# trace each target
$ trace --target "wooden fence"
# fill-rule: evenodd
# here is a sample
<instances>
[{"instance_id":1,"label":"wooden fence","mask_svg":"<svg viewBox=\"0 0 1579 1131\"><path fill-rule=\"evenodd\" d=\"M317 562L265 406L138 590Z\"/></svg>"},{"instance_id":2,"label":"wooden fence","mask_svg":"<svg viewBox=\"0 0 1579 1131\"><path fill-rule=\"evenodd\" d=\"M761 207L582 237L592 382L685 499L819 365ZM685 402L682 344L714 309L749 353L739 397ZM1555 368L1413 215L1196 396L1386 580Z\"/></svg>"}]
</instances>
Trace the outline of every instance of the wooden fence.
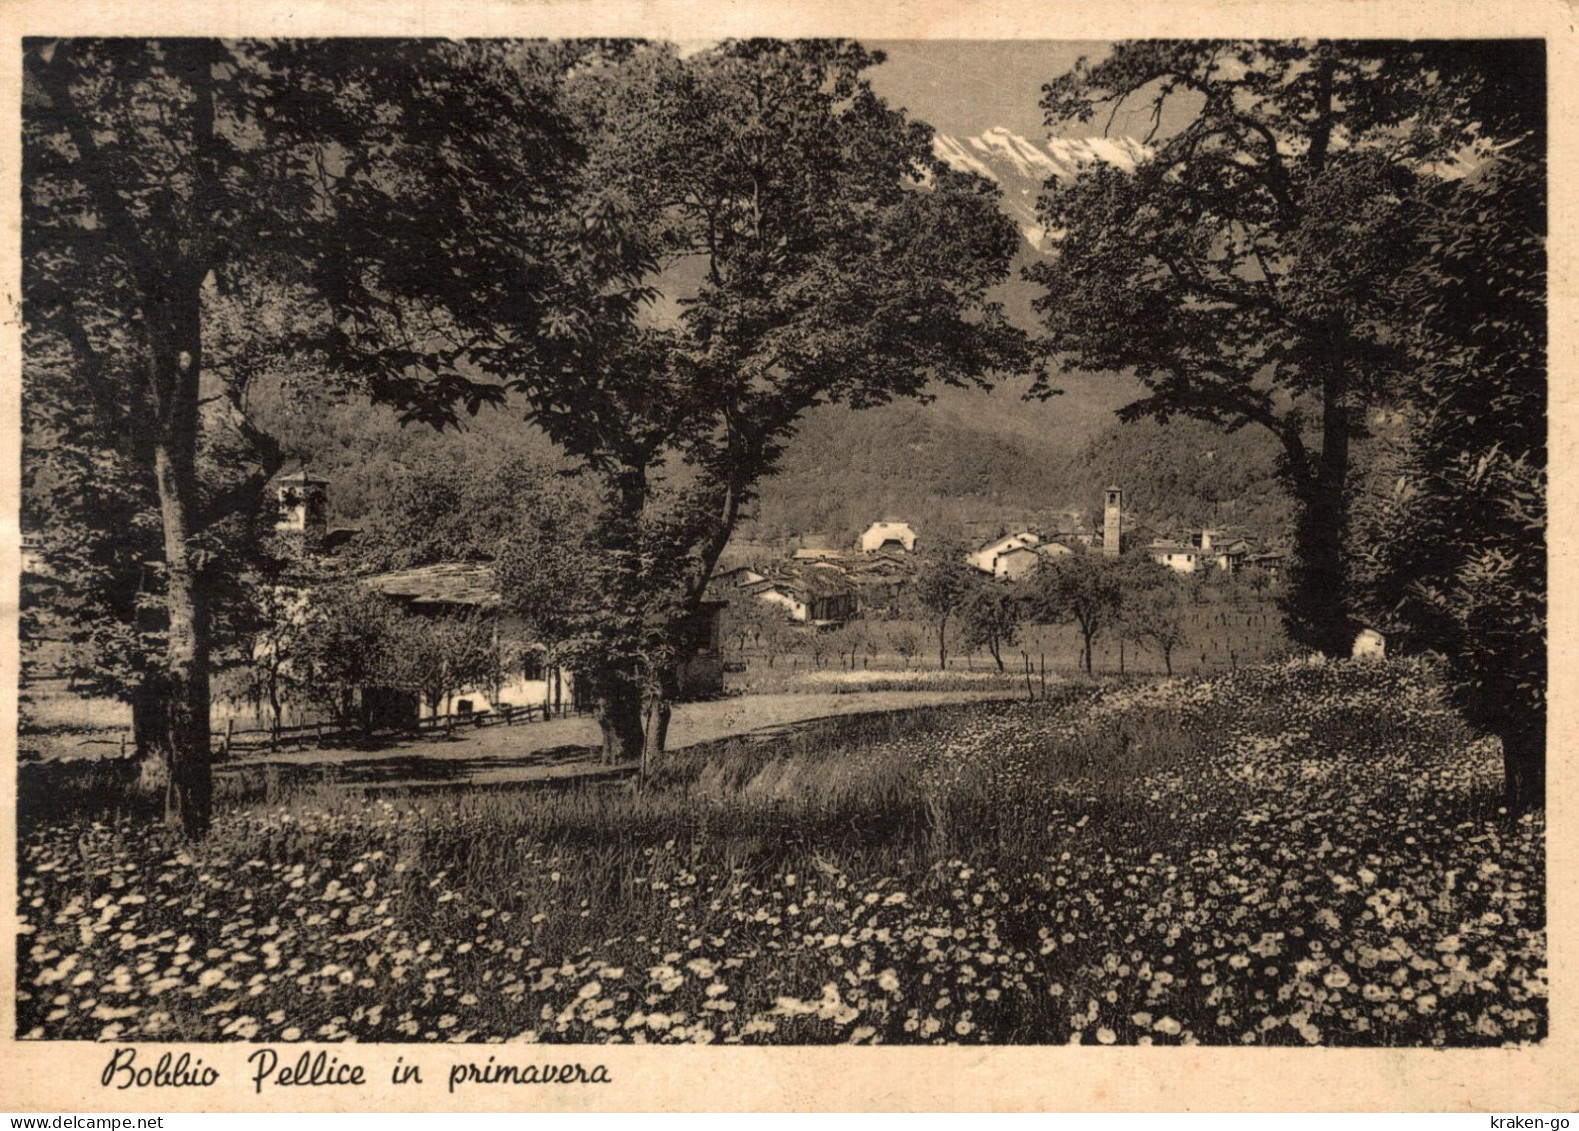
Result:
<instances>
[{"instance_id":1,"label":"wooden fence","mask_svg":"<svg viewBox=\"0 0 1579 1131\"><path fill-rule=\"evenodd\" d=\"M378 727L366 732L361 727L321 722L273 728L236 729L232 718L222 731L211 738L215 761L223 761L237 753L262 750L304 750L309 748L350 744L372 739L419 738L426 735L453 734L458 730L546 721L551 717L579 716L583 711L566 703L556 715L546 705L505 706L498 709L441 714L419 719L414 725L403 727ZM121 758L128 756L133 746L132 735L122 734L118 739L85 739L77 745L119 745Z\"/></svg>"}]
</instances>

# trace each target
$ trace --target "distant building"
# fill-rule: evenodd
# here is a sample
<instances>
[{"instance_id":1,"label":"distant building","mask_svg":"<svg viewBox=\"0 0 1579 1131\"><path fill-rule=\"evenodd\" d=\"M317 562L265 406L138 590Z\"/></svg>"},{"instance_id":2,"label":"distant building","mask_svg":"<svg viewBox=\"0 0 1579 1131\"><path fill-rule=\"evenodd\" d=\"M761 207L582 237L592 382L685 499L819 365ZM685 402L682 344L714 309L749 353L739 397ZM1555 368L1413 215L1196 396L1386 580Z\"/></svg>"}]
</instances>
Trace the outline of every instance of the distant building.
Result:
<instances>
[{"instance_id":1,"label":"distant building","mask_svg":"<svg viewBox=\"0 0 1579 1131\"><path fill-rule=\"evenodd\" d=\"M1278 582L1286 563L1286 555L1280 552L1272 551L1247 553L1243 563L1245 567L1254 567L1265 571L1272 582Z\"/></svg>"},{"instance_id":2,"label":"distant building","mask_svg":"<svg viewBox=\"0 0 1579 1131\"><path fill-rule=\"evenodd\" d=\"M856 587L858 607L862 616L895 616L899 613L901 597L905 589L914 579L916 568L914 561L900 551L886 551L860 558L850 564L848 574Z\"/></svg>"},{"instance_id":3,"label":"distant building","mask_svg":"<svg viewBox=\"0 0 1579 1131\"><path fill-rule=\"evenodd\" d=\"M1363 627L1357 634L1352 647L1352 658L1359 660L1377 660L1384 659L1386 654L1386 637L1382 632L1370 627Z\"/></svg>"},{"instance_id":4,"label":"distant building","mask_svg":"<svg viewBox=\"0 0 1579 1131\"><path fill-rule=\"evenodd\" d=\"M1203 552L1200 548L1187 542L1172 540L1156 540L1147 547L1147 554L1156 562L1180 573L1195 573L1201 566Z\"/></svg>"},{"instance_id":5,"label":"distant building","mask_svg":"<svg viewBox=\"0 0 1579 1131\"><path fill-rule=\"evenodd\" d=\"M331 555L340 550L359 533L358 529L347 527L330 528L327 521L329 481L302 470L275 479L277 510L275 532L296 544L297 549L317 555Z\"/></svg>"},{"instance_id":6,"label":"distant building","mask_svg":"<svg viewBox=\"0 0 1579 1131\"><path fill-rule=\"evenodd\" d=\"M832 561L842 561L847 555L842 551L833 547L813 546L804 546L794 550L791 556L792 560L805 562Z\"/></svg>"},{"instance_id":7,"label":"distant building","mask_svg":"<svg viewBox=\"0 0 1579 1131\"><path fill-rule=\"evenodd\" d=\"M896 521L879 521L871 524L859 538L860 551L870 554L887 549L897 549L907 553L914 552L918 535L908 523Z\"/></svg>"},{"instance_id":8,"label":"distant building","mask_svg":"<svg viewBox=\"0 0 1579 1131\"><path fill-rule=\"evenodd\" d=\"M327 530L327 503L329 482L303 470L276 479L276 493L278 505L276 532L289 535L322 536Z\"/></svg>"},{"instance_id":9,"label":"distant building","mask_svg":"<svg viewBox=\"0 0 1579 1131\"><path fill-rule=\"evenodd\" d=\"M1042 543L1042 536L1027 530L1014 534L1001 536L989 542L967 556L967 561L978 570L985 573L998 574L997 562L1000 557L1012 551L1036 547Z\"/></svg>"},{"instance_id":10,"label":"distant building","mask_svg":"<svg viewBox=\"0 0 1579 1131\"><path fill-rule=\"evenodd\" d=\"M836 627L855 617L859 607L857 583L843 569L831 564L792 565L783 574L743 586L742 590L764 603L781 607L790 620L814 627Z\"/></svg>"},{"instance_id":11,"label":"distant building","mask_svg":"<svg viewBox=\"0 0 1579 1131\"><path fill-rule=\"evenodd\" d=\"M724 590L741 587L765 580L764 575L744 564L716 572L712 576L710 588Z\"/></svg>"},{"instance_id":12,"label":"distant building","mask_svg":"<svg viewBox=\"0 0 1579 1131\"><path fill-rule=\"evenodd\" d=\"M474 688L459 697L479 700L495 710L503 706L582 705L573 671L545 664L546 649L534 641L518 618L502 609L493 567L485 563L447 562L424 567L386 572L361 578L362 584L379 592L412 613L425 616L461 616L480 611L495 615L495 644L514 643L518 658L496 689ZM726 601L703 601L684 632L689 652L679 671L680 697L684 699L706 698L723 691L722 619Z\"/></svg>"},{"instance_id":13,"label":"distant building","mask_svg":"<svg viewBox=\"0 0 1579 1131\"><path fill-rule=\"evenodd\" d=\"M1147 546L1147 553L1153 560L1178 572L1189 573L1212 568L1231 574L1242 568L1251 559L1250 544L1244 538L1236 537L1218 538L1221 533L1203 529L1196 542L1188 542L1166 539L1155 540Z\"/></svg>"},{"instance_id":14,"label":"distant building","mask_svg":"<svg viewBox=\"0 0 1579 1131\"><path fill-rule=\"evenodd\" d=\"M1110 486L1105 490L1103 537L1102 551L1105 556L1114 557L1120 555L1122 536L1122 489L1116 486Z\"/></svg>"},{"instance_id":15,"label":"distant building","mask_svg":"<svg viewBox=\"0 0 1579 1131\"><path fill-rule=\"evenodd\" d=\"M1039 551L1039 547L1019 546L998 555L994 560L992 573L995 577L1001 579L1016 580L1034 573L1045 558Z\"/></svg>"}]
</instances>

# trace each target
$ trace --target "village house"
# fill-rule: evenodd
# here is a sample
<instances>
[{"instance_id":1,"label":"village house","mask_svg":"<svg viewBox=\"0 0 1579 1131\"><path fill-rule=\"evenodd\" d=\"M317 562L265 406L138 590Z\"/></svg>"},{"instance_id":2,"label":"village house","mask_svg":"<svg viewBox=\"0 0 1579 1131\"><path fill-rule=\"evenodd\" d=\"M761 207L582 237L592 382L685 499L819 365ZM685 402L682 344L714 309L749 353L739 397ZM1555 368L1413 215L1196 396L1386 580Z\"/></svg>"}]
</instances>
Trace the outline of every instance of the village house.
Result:
<instances>
[{"instance_id":1,"label":"village house","mask_svg":"<svg viewBox=\"0 0 1579 1131\"><path fill-rule=\"evenodd\" d=\"M1214 568L1229 574L1236 573L1251 560L1250 545L1246 539L1238 537L1219 539L1218 532L1204 529L1194 542L1159 538L1148 545L1147 552L1153 561L1181 573L1190 573Z\"/></svg>"},{"instance_id":2,"label":"village house","mask_svg":"<svg viewBox=\"0 0 1579 1131\"><path fill-rule=\"evenodd\" d=\"M726 590L738 588L765 580L764 575L746 565L736 565L713 573L709 588L716 590Z\"/></svg>"},{"instance_id":3,"label":"village house","mask_svg":"<svg viewBox=\"0 0 1579 1131\"><path fill-rule=\"evenodd\" d=\"M1017 533L999 536L968 555L966 560L979 571L1000 576L997 564L999 557L1016 550L1032 549L1040 545L1043 541L1040 535L1028 530Z\"/></svg>"},{"instance_id":4,"label":"village house","mask_svg":"<svg viewBox=\"0 0 1579 1131\"><path fill-rule=\"evenodd\" d=\"M428 617L482 615L492 617L496 646L515 659L496 688L464 688L454 704L459 712L529 706L555 712L583 705L573 671L546 663L547 649L533 639L520 619L503 610L493 567L486 562L446 562L364 576L357 580L411 614ZM301 471L276 480L279 509L276 533L299 541L299 551L324 556L357 532L326 529L328 481ZM686 631L690 655L679 668L681 699L707 698L723 692L722 619L726 601L704 601ZM390 689L371 689L367 694L377 698L374 711L382 723L393 725L435 713L432 705L419 706L415 695ZM748 570L744 576L761 578Z\"/></svg>"},{"instance_id":5,"label":"village house","mask_svg":"<svg viewBox=\"0 0 1579 1131\"><path fill-rule=\"evenodd\" d=\"M494 616L495 643L517 658L497 688L470 688L457 698L457 709L464 713L473 705L497 710L503 707L539 706L559 711L567 704L584 707L573 671L546 663L547 649L533 640L519 619L503 611L492 565L452 562L362 577L362 584L381 593L413 614L428 616L462 616L481 612ZM680 699L706 698L723 693L722 616L726 601L704 601L687 628L688 657L679 668Z\"/></svg>"},{"instance_id":6,"label":"village house","mask_svg":"<svg viewBox=\"0 0 1579 1131\"><path fill-rule=\"evenodd\" d=\"M801 537L799 546L794 549L791 555L792 560L809 562L820 561L836 561L844 559L847 555L846 551L838 546L830 535L823 534L808 534Z\"/></svg>"},{"instance_id":7,"label":"village house","mask_svg":"<svg viewBox=\"0 0 1579 1131\"><path fill-rule=\"evenodd\" d=\"M1076 553L1071 547L1061 542L1045 542L1039 545L1016 547L998 555L994 561L993 576L1000 580L1019 580L1032 574L1048 559Z\"/></svg>"},{"instance_id":8,"label":"village house","mask_svg":"<svg viewBox=\"0 0 1579 1131\"><path fill-rule=\"evenodd\" d=\"M862 553L871 554L886 550L896 549L906 553L914 553L918 535L906 521L883 520L872 523L860 536L859 545Z\"/></svg>"},{"instance_id":9,"label":"village house","mask_svg":"<svg viewBox=\"0 0 1579 1131\"><path fill-rule=\"evenodd\" d=\"M1049 540L1032 531L1027 530L1011 535L1002 536L966 556L968 563L980 571L1000 579L1015 580L1035 572L1042 562L1050 558L1074 553L1070 539Z\"/></svg>"},{"instance_id":10,"label":"village house","mask_svg":"<svg viewBox=\"0 0 1579 1131\"><path fill-rule=\"evenodd\" d=\"M742 591L765 603L782 608L790 620L817 628L836 627L855 617L859 607L856 584L843 569L831 563L796 564L787 568L783 574L741 587Z\"/></svg>"},{"instance_id":11,"label":"village house","mask_svg":"<svg viewBox=\"0 0 1579 1131\"><path fill-rule=\"evenodd\" d=\"M859 607L863 616L898 616L904 590L913 581L916 571L914 562L901 553L893 551L886 551L854 561L847 570L856 587Z\"/></svg>"}]
</instances>

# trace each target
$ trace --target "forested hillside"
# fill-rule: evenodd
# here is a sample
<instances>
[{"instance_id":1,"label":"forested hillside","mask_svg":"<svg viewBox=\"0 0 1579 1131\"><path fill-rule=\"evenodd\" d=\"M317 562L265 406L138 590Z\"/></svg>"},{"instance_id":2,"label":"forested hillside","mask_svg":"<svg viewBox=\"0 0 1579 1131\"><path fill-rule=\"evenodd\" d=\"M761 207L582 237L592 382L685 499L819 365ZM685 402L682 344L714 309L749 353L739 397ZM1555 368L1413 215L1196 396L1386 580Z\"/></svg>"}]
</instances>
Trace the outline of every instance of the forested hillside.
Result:
<instances>
[{"instance_id":1,"label":"forested hillside","mask_svg":"<svg viewBox=\"0 0 1579 1131\"><path fill-rule=\"evenodd\" d=\"M786 454L780 474L764 482L755 520L743 525L741 538L787 540L812 532L848 540L875 518L902 517L921 528L1038 521L1066 509L1092 510L1109 482L1125 487L1128 512L1157 530L1183 530L1209 523L1232 524L1273 540L1287 527L1288 501L1275 480L1275 444L1255 428L1232 434L1189 420L1121 424L1112 412L1132 394L1133 384L1120 378L1065 379L1065 394L1044 402L1025 402L1014 383L993 392L943 390L931 405L897 404L859 412L829 406L810 413ZM254 389L249 407L259 425L279 438L292 466L301 461L331 481L330 520L333 525L361 525L407 471L440 458L475 478L474 489L486 493L507 458L526 455L552 465L555 455L541 435L509 410L486 410L443 437L423 426L402 427L390 410L298 399L275 381Z\"/></svg>"}]
</instances>

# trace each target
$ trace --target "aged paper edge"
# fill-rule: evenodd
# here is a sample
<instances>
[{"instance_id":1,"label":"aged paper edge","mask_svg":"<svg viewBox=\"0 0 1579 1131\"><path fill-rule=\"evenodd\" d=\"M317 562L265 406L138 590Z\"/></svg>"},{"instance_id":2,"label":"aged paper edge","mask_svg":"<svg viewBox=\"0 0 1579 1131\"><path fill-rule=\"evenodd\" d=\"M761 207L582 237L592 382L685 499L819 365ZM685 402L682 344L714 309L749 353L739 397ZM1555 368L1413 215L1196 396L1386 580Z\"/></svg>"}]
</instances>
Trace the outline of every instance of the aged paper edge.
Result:
<instances>
[{"instance_id":1,"label":"aged paper edge","mask_svg":"<svg viewBox=\"0 0 1579 1131\"><path fill-rule=\"evenodd\" d=\"M1572 610L1576 410L1575 259L1576 161L1576 7L1551 0L1278 3L1228 0L1115 5L1013 0L861 0L783 0L773 3L606 0L318 0L235 3L8 0L0 6L0 198L8 202L0 235L4 319L0 335L0 585L0 841L7 855L0 871L0 1062L0 1108L15 1112L241 1111L1066 1110L1396 1110L1554 1113L1579 1109L1579 1009L1574 973L1579 877L1578 792L1572 739L1579 734L1579 700L1565 682L1577 638ZM15 779L20 378L20 39L28 34L368 35L529 36L641 35L695 42L737 36L847 35L878 39L1108 39L1144 37L1540 37L1548 40L1551 117L1551 614L1551 702L1548 879L1551 998L1550 1037L1540 1048L1507 1051L1010 1048L919 1049L511 1047L520 1063L577 1061L606 1064L614 1083L600 1086L470 1089L451 1097L441 1082L449 1064L473 1059L482 1046L336 1045L331 1051L368 1067L369 1087L352 1089L274 1089L254 1096L244 1068L249 1044L172 1046L221 1069L226 1083L214 1088L112 1093L98 1083L111 1048L95 1043L15 1041ZM419 1089L381 1085L399 1055L420 1062L430 1083Z\"/></svg>"}]
</instances>

